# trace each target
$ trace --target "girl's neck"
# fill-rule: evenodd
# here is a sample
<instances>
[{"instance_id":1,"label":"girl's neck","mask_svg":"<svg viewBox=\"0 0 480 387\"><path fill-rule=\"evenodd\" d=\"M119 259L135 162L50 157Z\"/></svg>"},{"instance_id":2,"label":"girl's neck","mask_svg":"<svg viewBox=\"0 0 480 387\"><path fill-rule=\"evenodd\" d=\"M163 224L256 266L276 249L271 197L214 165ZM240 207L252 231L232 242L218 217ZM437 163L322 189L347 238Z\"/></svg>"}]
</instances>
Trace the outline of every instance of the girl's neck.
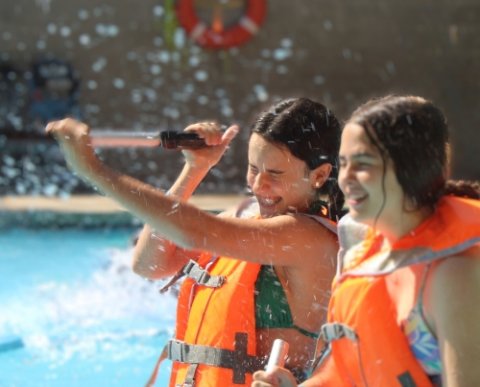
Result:
<instances>
[{"instance_id":1,"label":"girl's neck","mask_svg":"<svg viewBox=\"0 0 480 387\"><path fill-rule=\"evenodd\" d=\"M378 233L382 235L384 239L384 244L390 246L403 237L411 233L432 214L432 209L425 207L418 210L407 212L403 212L401 216L396 219L384 220L383 222L380 218L375 227Z\"/></svg>"}]
</instances>

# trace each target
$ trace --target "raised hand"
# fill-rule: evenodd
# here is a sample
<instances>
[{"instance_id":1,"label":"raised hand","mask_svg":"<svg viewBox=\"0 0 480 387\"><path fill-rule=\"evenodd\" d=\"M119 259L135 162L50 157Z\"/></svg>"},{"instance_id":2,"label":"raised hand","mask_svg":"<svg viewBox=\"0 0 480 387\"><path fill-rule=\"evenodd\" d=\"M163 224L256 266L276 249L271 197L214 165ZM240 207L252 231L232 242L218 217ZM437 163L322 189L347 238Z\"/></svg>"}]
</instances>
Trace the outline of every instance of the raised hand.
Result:
<instances>
[{"instance_id":1,"label":"raised hand","mask_svg":"<svg viewBox=\"0 0 480 387\"><path fill-rule=\"evenodd\" d=\"M98 160L95 155L91 142L89 133L90 129L86 124L71 118L66 118L66 119L50 122L46 127L46 133L52 135L58 142L61 147L67 162L71 168L80 173L83 174L91 169L92 167Z\"/></svg>"},{"instance_id":2,"label":"raised hand","mask_svg":"<svg viewBox=\"0 0 480 387\"><path fill-rule=\"evenodd\" d=\"M218 163L228 147L230 143L237 134L240 128L236 125L231 126L224 132L222 132L219 125L214 122L200 122L188 126L184 131L197 133L205 142L209 146L204 148L193 150L184 149L182 152L186 158L186 163L195 168L202 168L209 169Z\"/></svg>"}]
</instances>

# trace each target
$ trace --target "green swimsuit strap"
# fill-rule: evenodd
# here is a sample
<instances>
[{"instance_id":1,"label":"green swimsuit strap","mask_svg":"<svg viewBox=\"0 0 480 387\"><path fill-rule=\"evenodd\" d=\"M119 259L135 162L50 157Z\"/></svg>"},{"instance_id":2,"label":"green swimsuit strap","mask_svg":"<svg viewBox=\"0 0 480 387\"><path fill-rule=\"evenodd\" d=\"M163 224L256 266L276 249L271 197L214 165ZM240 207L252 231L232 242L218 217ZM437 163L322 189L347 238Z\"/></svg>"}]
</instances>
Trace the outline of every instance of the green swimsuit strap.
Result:
<instances>
[{"instance_id":1,"label":"green swimsuit strap","mask_svg":"<svg viewBox=\"0 0 480 387\"><path fill-rule=\"evenodd\" d=\"M291 310L286 297L285 291L273 267L269 265L262 265L255 286L256 328L293 328L303 335L315 339L319 337L318 333L309 331L294 324Z\"/></svg>"}]
</instances>

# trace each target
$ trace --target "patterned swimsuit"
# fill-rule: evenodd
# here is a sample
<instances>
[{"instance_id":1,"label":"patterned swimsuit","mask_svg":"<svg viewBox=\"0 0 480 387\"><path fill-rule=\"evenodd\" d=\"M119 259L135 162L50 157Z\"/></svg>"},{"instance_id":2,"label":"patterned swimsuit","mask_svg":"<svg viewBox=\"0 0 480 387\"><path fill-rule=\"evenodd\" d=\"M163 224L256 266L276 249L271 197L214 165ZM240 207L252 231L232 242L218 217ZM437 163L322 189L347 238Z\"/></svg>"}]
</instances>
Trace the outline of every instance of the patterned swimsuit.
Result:
<instances>
[{"instance_id":1,"label":"patterned swimsuit","mask_svg":"<svg viewBox=\"0 0 480 387\"><path fill-rule=\"evenodd\" d=\"M426 321L423 311L423 293L427 275L430 265L427 265L426 269L423 275L421 287L419 293L417 304L413 308L403 324L403 329L409 343L410 347L416 358L424 370L429 376L435 386L441 386L441 378L442 366L438 341L432 332Z\"/></svg>"}]
</instances>

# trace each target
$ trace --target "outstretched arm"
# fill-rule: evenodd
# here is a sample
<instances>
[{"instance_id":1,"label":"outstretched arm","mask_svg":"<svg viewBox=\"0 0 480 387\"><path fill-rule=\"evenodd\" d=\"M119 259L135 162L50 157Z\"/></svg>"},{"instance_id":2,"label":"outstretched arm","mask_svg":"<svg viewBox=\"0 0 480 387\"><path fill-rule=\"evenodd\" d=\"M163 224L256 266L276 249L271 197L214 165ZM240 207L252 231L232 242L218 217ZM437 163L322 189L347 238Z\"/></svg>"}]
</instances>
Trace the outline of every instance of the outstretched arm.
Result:
<instances>
[{"instance_id":1,"label":"outstretched arm","mask_svg":"<svg viewBox=\"0 0 480 387\"><path fill-rule=\"evenodd\" d=\"M260 220L217 217L188 204L166 195L159 190L129 176L120 174L103 164L95 155L90 144L89 129L87 125L71 119L49 123L46 131L52 133L59 142L70 166L81 175L107 195L155 229L164 237L183 248L191 250L207 250L215 254L235 257L254 262L301 267L309 267L322 259L318 252L332 258L336 253L336 245L331 235L313 220L301 215L286 215Z\"/></svg>"},{"instance_id":2,"label":"outstretched arm","mask_svg":"<svg viewBox=\"0 0 480 387\"><path fill-rule=\"evenodd\" d=\"M222 134L218 126L213 123L197 123L187 127L185 131L196 132L209 146L202 149L181 151L185 157L185 164L180 174L169 191L169 195L181 201L187 201L212 167L217 164L226 150L230 142L238 132L238 126L231 126ZM140 234L133 255L133 269L137 274L150 279L158 279L175 273L186 264L193 252L179 248L175 244L159 235L150 225L146 224Z\"/></svg>"}]
</instances>

